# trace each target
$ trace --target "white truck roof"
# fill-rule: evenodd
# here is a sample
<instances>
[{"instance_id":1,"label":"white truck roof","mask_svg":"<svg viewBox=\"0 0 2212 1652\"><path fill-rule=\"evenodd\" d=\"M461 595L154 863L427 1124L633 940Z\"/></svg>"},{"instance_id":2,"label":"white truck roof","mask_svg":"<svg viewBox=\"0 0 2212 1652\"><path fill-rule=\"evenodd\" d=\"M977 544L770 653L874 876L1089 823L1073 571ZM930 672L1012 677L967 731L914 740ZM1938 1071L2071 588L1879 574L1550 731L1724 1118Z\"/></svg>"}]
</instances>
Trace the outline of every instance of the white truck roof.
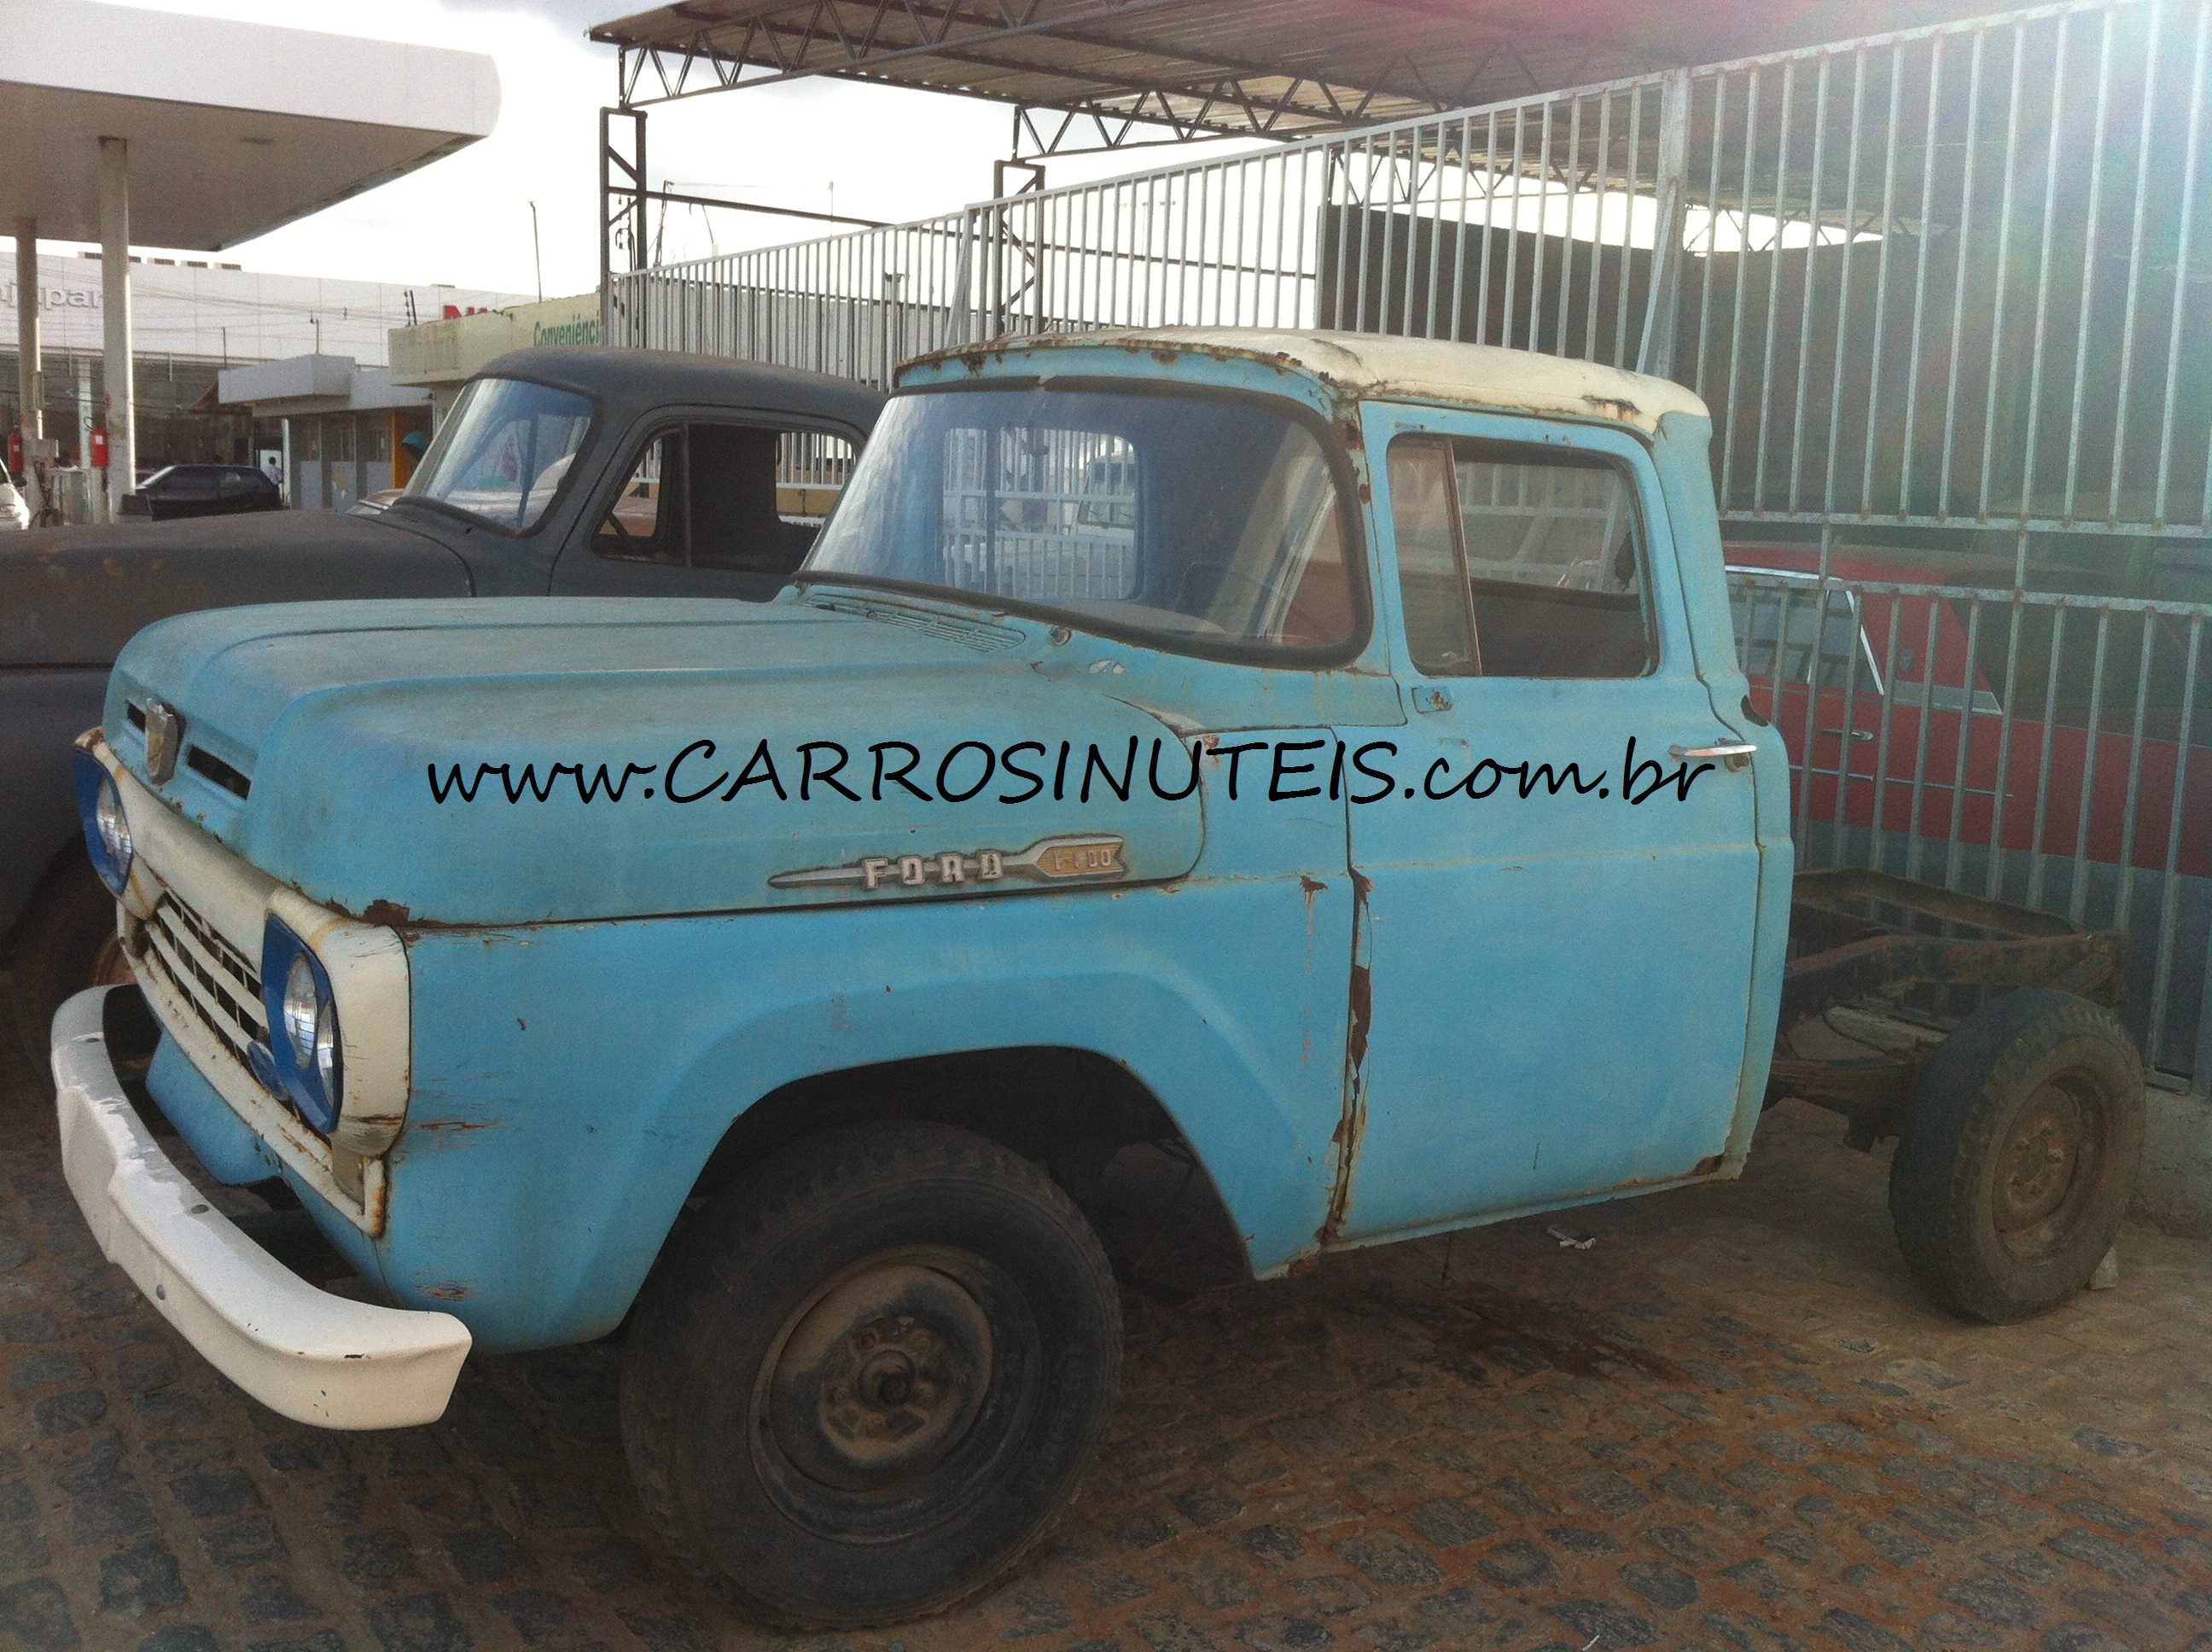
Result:
<instances>
[{"instance_id":1,"label":"white truck roof","mask_svg":"<svg viewBox=\"0 0 2212 1652\"><path fill-rule=\"evenodd\" d=\"M1668 412L1710 416L1701 397L1673 381L1587 361L1489 345L1341 331L1181 327L1149 329L1121 328L1005 338L940 350L921 359L931 361L1002 349L1109 347L1146 350L1194 350L1274 362L1310 373L1334 387L1360 397L1394 398L1553 416L1608 418L1651 432Z\"/></svg>"}]
</instances>

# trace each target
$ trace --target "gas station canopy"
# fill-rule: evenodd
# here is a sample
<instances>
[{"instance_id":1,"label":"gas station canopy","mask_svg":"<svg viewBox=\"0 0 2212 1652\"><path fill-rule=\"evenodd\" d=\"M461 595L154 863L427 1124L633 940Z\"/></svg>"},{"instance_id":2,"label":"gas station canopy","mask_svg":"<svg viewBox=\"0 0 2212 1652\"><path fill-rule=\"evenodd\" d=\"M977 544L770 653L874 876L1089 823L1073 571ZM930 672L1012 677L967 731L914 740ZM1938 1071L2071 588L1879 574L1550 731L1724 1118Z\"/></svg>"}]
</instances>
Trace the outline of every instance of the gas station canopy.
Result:
<instances>
[{"instance_id":1,"label":"gas station canopy","mask_svg":"<svg viewBox=\"0 0 2212 1652\"><path fill-rule=\"evenodd\" d=\"M133 244L183 249L219 250L341 201L437 159L491 132L500 94L493 60L477 53L72 0L0 0L0 152L17 158L0 171L0 231L17 217L35 217L42 240L99 240L99 137L129 141Z\"/></svg>"}]
</instances>

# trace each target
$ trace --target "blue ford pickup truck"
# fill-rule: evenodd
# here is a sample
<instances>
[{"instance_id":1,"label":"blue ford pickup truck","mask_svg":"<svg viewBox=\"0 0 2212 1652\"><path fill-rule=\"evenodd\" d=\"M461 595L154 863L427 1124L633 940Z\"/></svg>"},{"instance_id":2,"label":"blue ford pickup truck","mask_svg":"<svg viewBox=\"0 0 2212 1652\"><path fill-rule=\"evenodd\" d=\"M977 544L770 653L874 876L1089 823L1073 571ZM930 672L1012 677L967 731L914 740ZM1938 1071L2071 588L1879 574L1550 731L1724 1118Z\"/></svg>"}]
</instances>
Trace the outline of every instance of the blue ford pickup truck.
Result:
<instances>
[{"instance_id":1,"label":"blue ford pickup truck","mask_svg":"<svg viewBox=\"0 0 2212 1652\"><path fill-rule=\"evenodd\" d=\"M265 605L165 619L129 643L77 762L86 829L141 986L79 994L56 1017L52 1047L66 1175L104 1249L210 1360L279 1412L337 1428L399 1427L439 1416L467 1354L625 1335L622 1426L641 1497L672 1544L766 1620L864 1625L945 1607L1002 1577L1064 1509L1106 1430L1121 1359L1116 1285L1081 1200L1118 1151L1167 1142L1200 1167L1260 1278L1340 1249L1738 1172L1788 1025L1962 956L1844 915L1861 885L1798 892L1841 927L1817 956L1793 958L1787 760L1737 664L1699 401L1668 382L1492 348L1336 335L1179 331L1055 337L946 353L911 365L797 582L766 604L561 598ZM1942 1300L1985 1319L2019 1317L2078 1289L2110 1248L2140 1130L2133 1051L2107 1011L2069 991L2010 991L1937 1049L1831 1065L1790 1046L1790 1084L1901 1140L1893 1177L1907 1260ZM214 1179L285 1188L380 1301L323 1291L287 1268L183 1178L136 1101L125 1051L141 992L154 1025L143 1090ZM2028 925L1989 948L1988 985L2096 981L2102 940ZM239 783L214 785L191 751L216 752Z\"/></svg>"}]
</instances>

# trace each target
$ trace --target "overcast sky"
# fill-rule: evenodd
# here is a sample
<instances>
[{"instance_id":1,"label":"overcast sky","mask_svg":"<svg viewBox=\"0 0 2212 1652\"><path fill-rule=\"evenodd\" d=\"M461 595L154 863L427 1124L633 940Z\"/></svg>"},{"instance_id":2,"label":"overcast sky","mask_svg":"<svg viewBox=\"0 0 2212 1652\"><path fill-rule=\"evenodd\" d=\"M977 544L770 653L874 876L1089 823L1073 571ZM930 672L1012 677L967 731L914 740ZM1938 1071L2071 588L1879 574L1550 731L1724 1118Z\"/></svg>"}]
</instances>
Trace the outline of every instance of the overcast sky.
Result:
<instances>
[{"instance_id":1,"label":"overcast sky","mask_svg":"<svg viewBox=\"0 0 2212 1652\"><path fill-rule=\"evenodd\" d=\"M489 53L497 62L502 105L491 137L412 174L222 254L252 269L484 288L528 295L535 289L529 204L538 203L546 295L589 291L597 281L597 109L614 100L616 53L584 39L586 27L640 9L629 0L136 0L158 9L463 48ZM712 95L653 109L648 118L653 180L679 190L816 210L837 211L896 221L943 211L989 195L993 161L1007 154L1012 114L1006 105L823 80ZM755 215L671 208L656 225L667 259L738 247L798 240L829 229ZM1051 182L1108 175L1167 160L1167 150L1053 162ZM1192 153L1225 153L1228 145L1208 143Z\"/></svg>"}]
</instances>

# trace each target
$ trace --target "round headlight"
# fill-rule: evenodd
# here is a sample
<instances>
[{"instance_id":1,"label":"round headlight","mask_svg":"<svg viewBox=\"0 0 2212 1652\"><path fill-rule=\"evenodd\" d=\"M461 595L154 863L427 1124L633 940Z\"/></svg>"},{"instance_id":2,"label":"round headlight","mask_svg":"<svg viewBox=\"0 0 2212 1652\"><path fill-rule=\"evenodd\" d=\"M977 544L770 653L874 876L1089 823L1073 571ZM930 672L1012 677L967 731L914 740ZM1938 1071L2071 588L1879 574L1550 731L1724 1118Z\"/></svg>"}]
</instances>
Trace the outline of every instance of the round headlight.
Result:
<instances>
[{"instance_id":1,"label":"round headlight","mask_svg":"<svg viewBox=\"0 0 2212 1652\"><path fill-rule=\"evenodd\" d=\"M339 1098L339 1054L335 1006L326 1000L319 1004L315 1018L313 1035L313 1055L315 1069L325 1098L334 1107Z\"/></svg>"},{"instance_id":2,"label":"round headlight","mask_svg":"<svg viewBox=\"0 0 2212 1652\"><path fill-rule=\"evenodd\" d=\"M134 853L131 837L119 793L111 775L101 779L94 809L94 822L102 846L114 866L127 871Z\"/></svg>"},{"instance_id":3,"label":"round headlight","mask_svg":"<svg viewBox=\"0 0 2212 1652\"><path fill-rule=\"evenodd\" d=\"M295 952L287 972L283 1002L283 1023L298 1067L306 1069L314 1058L320 1000L313 969L306 954Z\"/></svg>"}]
</instances>

